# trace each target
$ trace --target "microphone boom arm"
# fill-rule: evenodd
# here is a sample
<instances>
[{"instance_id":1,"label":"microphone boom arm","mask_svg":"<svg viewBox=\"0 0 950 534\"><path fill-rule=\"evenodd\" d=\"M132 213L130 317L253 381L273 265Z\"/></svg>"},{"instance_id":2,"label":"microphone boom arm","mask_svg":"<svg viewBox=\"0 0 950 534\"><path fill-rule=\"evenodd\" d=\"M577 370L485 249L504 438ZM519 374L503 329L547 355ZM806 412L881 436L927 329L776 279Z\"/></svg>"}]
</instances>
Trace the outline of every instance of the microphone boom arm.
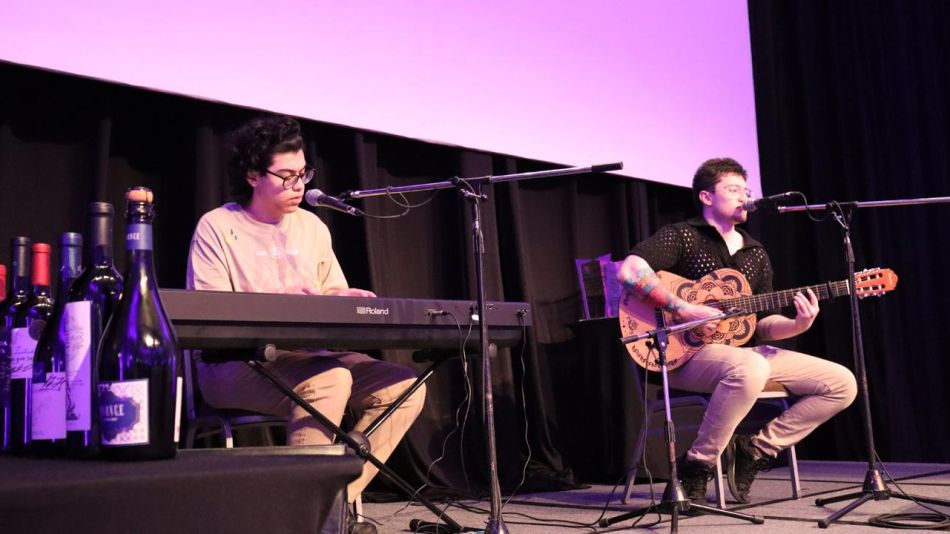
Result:
<instances>
[{"instance_id":1,"label":"microphone boom arm","mask_svg":"<svg viewBox=\"0 0 950 534\"><path fill-rule=\"evenodd\" d=\"M461 179L468 184L479 185L485 183L491 184L510 181L587 173L593 173L619 170L623 168L623 162L616 162L582 167L572 167L557 169L501 175L489 175ZM363 190L347 191L339 196L343 200L365 198L402 193L409 193L445 189L457 188L459 177L457 179L413 185L391 187Z\"/></svg>"}]
</instances>

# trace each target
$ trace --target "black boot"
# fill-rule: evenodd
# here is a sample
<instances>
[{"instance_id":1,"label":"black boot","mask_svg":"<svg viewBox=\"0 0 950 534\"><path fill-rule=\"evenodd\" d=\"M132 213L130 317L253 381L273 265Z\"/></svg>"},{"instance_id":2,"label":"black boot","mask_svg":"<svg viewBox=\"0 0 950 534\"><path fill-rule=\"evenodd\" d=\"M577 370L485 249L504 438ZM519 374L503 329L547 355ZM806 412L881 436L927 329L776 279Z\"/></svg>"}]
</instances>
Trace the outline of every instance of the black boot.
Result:
<instances>
[{"instance_id":1,"label":"black boot","mask_svg":"<svg viewBox=\"0 0 950 534\"><path fill-rule=\"evenodd\" d=\"M366 521L360 521L361 517L356 514L355 504L347 503L347 514L345 530L346 534L377 534L377 530L374 524Z\"/></svg>"},{"instance_id":2,"label":"black boot","mask_svg":"<svg viewBox=\"0 0 950 534\"><path fill-rule=\"evenodd\" d=\"M731 493L737 502L744 504L749 502L749 492L756 475L760 471L768 468L775 458L767 455L753 445L751 441L751 436L745 435L734 435L723 454L724 461L726 468L728 485Z\"/></svg>"},{"instance_id":3,"label":"black boot","mask_svg":"<svg viewBox=\"0 0 950 534\"><path fill-rule=\"evenodd\" d=\"M701 504L705 503L707 486L707 482L713 478L713 467L698 461L688 459L685 453L677 459L677 469L679 477L689 500Z\"/></svg>"}]
</instances>

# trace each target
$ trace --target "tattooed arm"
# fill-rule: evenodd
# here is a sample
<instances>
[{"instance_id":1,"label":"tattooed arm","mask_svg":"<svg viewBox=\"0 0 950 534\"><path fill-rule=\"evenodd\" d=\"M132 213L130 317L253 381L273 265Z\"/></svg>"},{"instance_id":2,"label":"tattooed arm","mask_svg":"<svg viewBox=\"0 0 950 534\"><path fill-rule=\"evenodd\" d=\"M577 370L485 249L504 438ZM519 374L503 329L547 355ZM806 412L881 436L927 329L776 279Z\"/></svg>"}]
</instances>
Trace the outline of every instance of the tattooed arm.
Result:
<instances>
[{"instance_id":1,"label":"tattooed arm","mask_svg":"<svg viewBox=\"0 0 950 534\"><path fill-rule=\"evenodd\" d=\"M678 312L688 303L674 295L661 285L660 281L655 272L643 258L635 255L631 255L626 257L618 272L618 278L620 282L626 289L640 300L655 307L674 313Z\"/></svg>"},{"instance_id":2,"label":"tattooed arm","mask_svg":"<svg viewBox=\"0 0 950 534\"><path fill-rule=\"evenodd\" d=\"M712 316L721 312L709 306L691 304L673 294L662 285L657 275L644 259L634 254L626 257L618 272L618 279L623 286L638 299L654 307L663 309L674 314L683 322ZM708 329L713 330L718 322L714 321L706 324Z\"/></svg>"}]
</instances>

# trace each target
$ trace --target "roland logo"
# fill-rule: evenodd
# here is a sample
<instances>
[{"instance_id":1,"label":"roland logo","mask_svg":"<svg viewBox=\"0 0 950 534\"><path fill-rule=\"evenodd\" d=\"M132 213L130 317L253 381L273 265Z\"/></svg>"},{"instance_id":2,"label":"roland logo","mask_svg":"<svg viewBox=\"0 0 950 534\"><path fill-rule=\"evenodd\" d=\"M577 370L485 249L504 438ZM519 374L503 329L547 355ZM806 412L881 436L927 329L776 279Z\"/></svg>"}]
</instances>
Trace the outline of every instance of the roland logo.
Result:
<instances>
[{"instance_id":1,"label":"roland logo","mask_svg":"<svg viewBox=\"0 0 950 534\"><path fill-rule=\"evenodd\" d=\"M356 306L356 313L359 315L389 315L390 311L389 307L385 308L381 308L366 306Z\"/></svg>"}]
</instances>

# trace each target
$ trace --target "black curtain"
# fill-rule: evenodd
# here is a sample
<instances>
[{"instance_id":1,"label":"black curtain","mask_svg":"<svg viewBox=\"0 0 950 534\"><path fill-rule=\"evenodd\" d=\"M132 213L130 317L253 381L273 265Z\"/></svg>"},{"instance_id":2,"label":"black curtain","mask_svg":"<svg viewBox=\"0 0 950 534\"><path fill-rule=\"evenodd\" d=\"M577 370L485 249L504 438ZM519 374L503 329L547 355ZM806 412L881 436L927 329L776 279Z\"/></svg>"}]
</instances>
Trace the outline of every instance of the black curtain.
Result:
<instances>
[{"instance_id":1,"label":"black curtain","mask_svg":"<svg viewBox=\"0 0 950 534\"><path fill-rule=\"evenodd\" d=\"M583 315L573 259L611 253L616 259L660 224L685 217L690 211L689 193L682 188L605 175L583 175L491 186L481 207L486 247L486 289L489 300L528 301L532 308L524 346L502 350L493 367L500 475L505 488L517 486L526 471L525 489L554 489L575 484L574 465L582 471L591 446L608 437L577 432L592 410L629 401L634 393L577 384L578 373L587 363L579 356L569 324ZM156 269L162 287L183 287L188 246L197 217L228 199L222 171L227 133L259 111L0 63L0 184L0 240L17 234L53 244L63 231L83 231L86 203L95 200L111 201L122 212L124 191L132 185L148 185L156 192ZM351 285L394 297L473 299L475 294L470 203L447 189L404 217L393 219L355 219L330 211L317 212L331 227L335 249ZM330 193L464 177L548 169L549 164L418 141L304 120L308 156L317 169L316 187ZM458 492L485 492L488 471L482 429L478 359L469 354L468 374L474 396L466 405L462 359L451 360L429 381L426 409L391 463L411 480L420 481L434 459L444 456L431 470L431 484ZM385 198L363 200L366 212L392 215L403 211ZM386 351L380 356L422 369L408 351ZM468 414L465 428L454 432L458 413ZM9 246L0 246L0 261L9 262ZM408 197L413 204L429 199L430 193ZM116 243L122 244L122 223L116 227ZM621 472L626 457L613 462Z\"/></svg>"},{"instance_id":2,"label":"black curtain","mask_svg":"<svg viewBox=\"0 0 950 534\"><path fill-rule=\"evenodd\" d=\"M749 5L763 188L767 194L793 190L805 192L810 202L902 199L950 196L950 33L946 29L950 14L949 2L881 0L871 2L849 0L830 2L749 1ZM860 305L872 416L878 453L886 460L947 462L950 458L950 427L945 407L950 405L950 371L940 338L950 327L943 305L942 275L950 266L950 253L940 237L950 206L938 205L857 210L851 224L857 267L891 267L901 276L897 290L879 300L871 298ZM812 222L803 215L763 215L765 241L777 266L779 285L789 287L846 277L841 231L834 221ZM803 443L801 458L866 459L859 401L831 424L825 425ZM798 340L799 348L853 367L849 308L846 299L826 304L814 329Z\"/></svg>"}]
</instances>

